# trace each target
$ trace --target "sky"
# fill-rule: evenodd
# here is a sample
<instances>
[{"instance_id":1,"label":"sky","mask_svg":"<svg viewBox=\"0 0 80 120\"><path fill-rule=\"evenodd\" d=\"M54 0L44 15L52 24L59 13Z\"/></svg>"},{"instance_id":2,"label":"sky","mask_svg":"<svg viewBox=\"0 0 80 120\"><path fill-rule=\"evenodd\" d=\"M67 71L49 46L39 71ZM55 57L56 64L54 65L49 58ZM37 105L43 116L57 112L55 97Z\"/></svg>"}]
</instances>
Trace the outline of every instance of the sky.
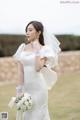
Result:
<instances>
[{"instance_id":1,"label":"sky","mask_svg":"<svg viewBox=\"0 0 80 120\"><path fill-rule=\"evenodd\" d=\"M43 23L44 27L50 31L55 34L75 34L80 35L80 12L79 14L80 8L80 0L0 0L0 34L25 34L25 28L28 23L29 22L33 20L37 20Z\"/></svg>"}]
</instances>

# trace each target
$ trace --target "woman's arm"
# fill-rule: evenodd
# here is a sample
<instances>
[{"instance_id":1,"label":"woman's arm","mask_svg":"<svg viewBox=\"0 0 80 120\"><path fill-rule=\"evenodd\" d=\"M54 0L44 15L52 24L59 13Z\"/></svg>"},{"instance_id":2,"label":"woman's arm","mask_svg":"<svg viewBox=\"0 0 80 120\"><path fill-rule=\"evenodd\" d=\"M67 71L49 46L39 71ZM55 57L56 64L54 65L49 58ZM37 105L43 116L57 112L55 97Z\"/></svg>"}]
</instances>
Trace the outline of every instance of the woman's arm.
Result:
<instances>
[{"instance_id":1,"label":"woman's arm","mask_svg":"<svg viewBox=\"0 0 80 120\"><path fill-rule=\"evenodd\" d=\"M18 61L18 76L17 85L20 85L24 83L24 73L23 64L22 63Z\"/></svg>"},{"instance_id":2,"label":"woman's arm","mask_svg":"<svg viewBox=\"0 0 80 120\"><path fill-rule=\"evenodd\" d=\"M41 71L39 70L42 69L47 59L46 57L40 58L40 56L36 56L36 59L35 68L37 72Z\"/></svg>"},{"instance_id":3,"label":"woman's arm","mask_svg":"<svg viewBox=\"0 0 80 120\"><path fill-rule=\"evenodd\" d=\"M19 95L23 94L23 90L24 78L24 71L22 63L18 61L17 63L18 65L18 80L16 82L16 94Z\"/></svg>"}]
</instances>

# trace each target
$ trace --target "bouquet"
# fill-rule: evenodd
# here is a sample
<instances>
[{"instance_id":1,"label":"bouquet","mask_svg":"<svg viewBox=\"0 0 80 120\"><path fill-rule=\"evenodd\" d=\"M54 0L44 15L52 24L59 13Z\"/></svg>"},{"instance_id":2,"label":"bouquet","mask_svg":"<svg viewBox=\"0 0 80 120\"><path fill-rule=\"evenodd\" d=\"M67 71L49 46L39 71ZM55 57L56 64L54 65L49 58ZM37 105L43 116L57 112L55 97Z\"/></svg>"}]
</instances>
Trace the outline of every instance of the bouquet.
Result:
<instances>
[{"instance_id":1,"label":"bouquet","mask_svg":"<svg viewBox=\"0 0 80 120\"><path fill-rule=\"evenodd\" d=\"M8 105L10 108L14 108L12 107L16 106L16 108L19 112L20 111L24 112L31 109L32 107L32 99L30 94L26 93L23 94L23 95L16 97L12 97Z\"/></svg>"}]
</instances>

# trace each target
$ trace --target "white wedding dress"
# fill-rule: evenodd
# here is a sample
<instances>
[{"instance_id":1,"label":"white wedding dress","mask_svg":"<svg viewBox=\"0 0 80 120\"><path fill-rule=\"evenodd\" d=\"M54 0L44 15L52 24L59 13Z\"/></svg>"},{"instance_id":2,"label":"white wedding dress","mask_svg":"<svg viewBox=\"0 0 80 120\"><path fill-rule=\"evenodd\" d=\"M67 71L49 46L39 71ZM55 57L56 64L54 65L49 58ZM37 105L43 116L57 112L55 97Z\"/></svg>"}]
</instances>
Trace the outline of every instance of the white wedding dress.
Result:
<instances>
[{"instance_id":1,"label":"white wedding dress","mask_svg":"<svg viewBox=\"0 0 80 120\"><path fill-rule=\"evenodd\" d=\"M52 78L53 77L54 77L54 73L53 72L53 76L49 76L49 74L48 72L46 77L45 73L46 75L46 72L43 71L48 68L44 68L44 70L39 72L36 72L35 67L35 56L36 56L35 52L32 52L24 51L25 43L22 43L19 47L17 51L17 52L12 56L16 59L22 62L24 67L24 92L27 92L31 94L33 102L33 105L32 109L27 111L23 113L23 120L50 120L50 118L48 110L48 87L47 83L45 79L48 79L48 82L50 78L50 80L50 81L54 81L51 83L51 86L53 82L54 83L55 83L56 79ZM42 57L46 56L48 58L52 57L53 59L55 58L55 54L53 53L52 52L49 48L44 46L40 51L40 56ZM17 114L16 119L17 120L18 120L19 114ZM55 80L51 80L52 79L53 79ZM48 63L47 64L48 66ZM50 84L50 82L49 83Z\"/></svg>"}]
</instances>

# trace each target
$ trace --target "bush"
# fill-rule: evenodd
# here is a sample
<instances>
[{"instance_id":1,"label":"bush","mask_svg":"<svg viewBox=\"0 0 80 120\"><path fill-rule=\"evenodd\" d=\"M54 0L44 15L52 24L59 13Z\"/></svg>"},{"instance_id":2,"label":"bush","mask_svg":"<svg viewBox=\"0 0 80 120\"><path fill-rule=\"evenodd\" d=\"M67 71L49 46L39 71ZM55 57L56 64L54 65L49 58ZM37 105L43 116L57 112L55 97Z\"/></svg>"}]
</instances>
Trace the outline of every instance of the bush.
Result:
<instances>
[{"instance_id":1,"label":"bush","mask_svg":"<svg viewBox=\"0 0 80 120\"><path fill-rule=\"evenodd\" d=\"M56 35L56 36L59 40L61 44L61 48L63 51L76 50L80 50L80 36L68 35Z\"/></svg>"},{"instance_id":2,"label":"bush","mask_svg":"<svg viewBox=\"0 0 80 120\"><path fill-rule=\"evenodd\" d=\"M25 36L23 35L0 35L0 46L1 50L4 54L4 56L9 56L13 55L16 51L19 45L23 42L24 42L25 38Z\"/></svg>"},{"instance_id":3,"label":"bush","mask_svg":"<svg viewBox=\"0 0 80 120\"><path fill-rule=\"evenodd\" d=\"M0 57L8 56L12 56L16 51L18 47L21 43L25 41L25 35L6 35L2 34L1 36L0 34ZM80 50L80 36L68 35L54 35L57 37L61 44L60 46L61 46L62 51L76 50Z\"/></svg>"}]
</instances>

